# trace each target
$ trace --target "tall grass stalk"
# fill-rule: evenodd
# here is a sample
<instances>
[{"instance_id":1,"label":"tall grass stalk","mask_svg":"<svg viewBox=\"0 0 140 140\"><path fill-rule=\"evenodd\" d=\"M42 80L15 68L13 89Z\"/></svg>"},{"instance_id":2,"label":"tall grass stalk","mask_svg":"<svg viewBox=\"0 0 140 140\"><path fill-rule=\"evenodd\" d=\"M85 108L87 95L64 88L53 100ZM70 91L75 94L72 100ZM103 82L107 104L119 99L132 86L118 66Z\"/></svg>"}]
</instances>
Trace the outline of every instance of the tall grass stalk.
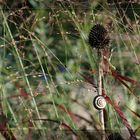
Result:
<instances>
[{"instance_id":1,"label":"tall grass stalk","mask_svg":"<svg viewBox=\"0 0 140 140\"><path fill-rule=\"evenodd\" d=\"M98 51L98 60L99 58L98 62L99 60L98 64L99 62L98 69L98 95L102 95L103 85L102 86L103 82L103 76L102 63L103 57L99 50ZM105 125L104 118L104 114L103 110L99 110L99 118L101 125L101 132L102 136L101 134L101 140L105 140L106 139L105 132Z\"/></svg>"}]
</instances>

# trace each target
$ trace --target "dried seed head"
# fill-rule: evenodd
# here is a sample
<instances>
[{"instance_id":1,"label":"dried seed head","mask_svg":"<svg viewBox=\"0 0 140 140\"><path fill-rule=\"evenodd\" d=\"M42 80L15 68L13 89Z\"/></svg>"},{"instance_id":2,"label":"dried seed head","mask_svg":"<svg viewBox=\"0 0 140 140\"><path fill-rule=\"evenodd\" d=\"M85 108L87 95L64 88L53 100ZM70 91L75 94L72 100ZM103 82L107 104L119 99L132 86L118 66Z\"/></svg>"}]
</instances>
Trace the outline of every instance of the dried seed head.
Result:
<instances>
[{"instance_id":1,"label":"dried seed head","mask_svg":"<svg viewBox=\"0 0 140 140\"><path fill-rule=\"evenodd\" d=\"M109 45L110 39L108 32L102 25L98 24L94 25L90 31L89 36L89 40L88 41L91 47L99 49L103 49L104 48L108 45Z\"/></svg>"}]
</instances>

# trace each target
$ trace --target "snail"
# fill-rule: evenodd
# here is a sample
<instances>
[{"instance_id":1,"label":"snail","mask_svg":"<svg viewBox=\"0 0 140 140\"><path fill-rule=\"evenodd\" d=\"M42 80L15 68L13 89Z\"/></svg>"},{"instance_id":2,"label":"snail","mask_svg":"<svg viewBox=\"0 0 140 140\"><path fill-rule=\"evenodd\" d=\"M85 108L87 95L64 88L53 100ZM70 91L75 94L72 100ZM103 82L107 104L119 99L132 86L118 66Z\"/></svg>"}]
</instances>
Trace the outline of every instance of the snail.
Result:
<instances>
[{"instance_id":1,"label":"snail","mask_svg":"<svg viewBox=\"0 0 140 140\"><path fill-rule=\"evenodd\" d=\"M100 110L104 109L106 105L106 101L104 97L102 95L98 95L94 97L96 98L93 99L93 103L94 107L98 110Z\"/></svg>"}]
</instances>

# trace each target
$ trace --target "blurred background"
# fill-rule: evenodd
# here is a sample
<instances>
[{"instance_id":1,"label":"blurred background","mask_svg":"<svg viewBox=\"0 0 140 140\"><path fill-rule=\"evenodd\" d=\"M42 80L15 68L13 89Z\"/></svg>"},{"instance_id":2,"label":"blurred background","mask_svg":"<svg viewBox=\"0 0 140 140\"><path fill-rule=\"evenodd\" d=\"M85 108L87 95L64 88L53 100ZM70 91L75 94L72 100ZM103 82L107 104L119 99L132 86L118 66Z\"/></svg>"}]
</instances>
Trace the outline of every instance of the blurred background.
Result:
<instances>
[{"instance_id":1,"label":"blurred background","mask_svg":"<svg viewBox=\"0 0 140 140\"><path fill-rule=\"evenodd\" d=\"M96 88L97 82L97 70L98 66L97 61L97 51L89 46L88 41L88 35L91 28L96 24L102 24L108 30L111 40L109 47L111 53L109 61L121 75L132 78L132 82L127 82L126 86L109 74L104 76L104 88L107 95L118 104L122 111L125 115L127 120L133 129L137 138L140 138L140 117L139 112L140 98L140 90L135 81L140 82L140 29L140 3L136 0L127 1L119 0L57 0L22 0L18 1L14 0L0 0L0 4L1 10L0 15L0 79L1 103L0 108L1 112L0 119L3 121L0 124L0 130L7 130L7 133L1 133L1 139L6 139L10 136L19 140L26 139L40 140L47 139L85 139L99 139L100 132L100 124L98 118L98 111L93 106L93 99L97 94ZM130 135L126 127L123 123L123 119L118 114L111 105L107 104L106 109L106 117L107 139L109 139L109 135L115 132L123 136L124 139L128 139Z\"/></svg>"}]
</instances>

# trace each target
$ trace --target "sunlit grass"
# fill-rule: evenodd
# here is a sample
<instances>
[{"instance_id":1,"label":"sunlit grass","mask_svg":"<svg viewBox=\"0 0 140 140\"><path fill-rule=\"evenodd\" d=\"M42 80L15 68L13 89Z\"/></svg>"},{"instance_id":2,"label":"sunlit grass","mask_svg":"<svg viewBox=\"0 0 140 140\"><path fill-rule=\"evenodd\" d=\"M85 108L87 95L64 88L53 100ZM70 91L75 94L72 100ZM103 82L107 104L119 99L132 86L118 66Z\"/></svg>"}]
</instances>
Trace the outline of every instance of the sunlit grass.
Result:
<instances>
[{"instance_id":1,"label":"sunlit grass","mask_svg":"<svg viewBox=\"0 0 140 140\"><path fill-rule=\"evenodd\" d=\"M114 5L110 6L105 2L93 1L83 2L59 1L45 8L42 2L36 2L32 0L30 1L34 8L29 10L32 14L19 24L16 20L9 19L10 12L1 8L1 14L4 34L0 38L0 51L1 55L0 68L0 73L1 77L0 81L2 109L8 120L7 124L9 128L19 130L28 136L28 132L22 128L29 128L29 121L33 122L32 129L45 130L43 131L34 131L33 135L37 137L47 137L47 131L58 131L58 133L65 128L72 131L78 135L78 130L87 129L95 131L101 128L98 119L98 112L93 108L92 101L96 94L95 87L84 80L81 74L86 73L86 76L91 76L96 85L97 81L97 52L88 46L88 34L91 27L96 23L100 23L106 26L110 32L111 40L110 46L112 53L110 60L112 64L122 75L131 77L133 79L139 82L139 43L139 38L140 28L138 24L138 17L133 8L134 18L133 25L130 19L126 17L128 23L124 23L122 14L121 16L119 9ZM138 101L124 86L109 75L104 76L104 87L107 94L111 99L115 99L121 107L131 125L134 130L139 127L139 118L133 114L125 107L127 106L136 112L139 112ZM112 107L108 105L107 108L108 117L107 128L111 130L116 130L121 134L121 129L126 127L122 123L119 117ZM129 84L137 96L139 96L139 90ZM67 124L70 128L62 125L62 123ZM18 15L13 12L13 17ZM35 7L38 3L41 7ZM14 23L16 29L12 28ZM25 21L29 20L29 24ZM54 123L53 121L59 121ZM87 122L92 122L91 124Z\"/></svg>"}]
</instances>

